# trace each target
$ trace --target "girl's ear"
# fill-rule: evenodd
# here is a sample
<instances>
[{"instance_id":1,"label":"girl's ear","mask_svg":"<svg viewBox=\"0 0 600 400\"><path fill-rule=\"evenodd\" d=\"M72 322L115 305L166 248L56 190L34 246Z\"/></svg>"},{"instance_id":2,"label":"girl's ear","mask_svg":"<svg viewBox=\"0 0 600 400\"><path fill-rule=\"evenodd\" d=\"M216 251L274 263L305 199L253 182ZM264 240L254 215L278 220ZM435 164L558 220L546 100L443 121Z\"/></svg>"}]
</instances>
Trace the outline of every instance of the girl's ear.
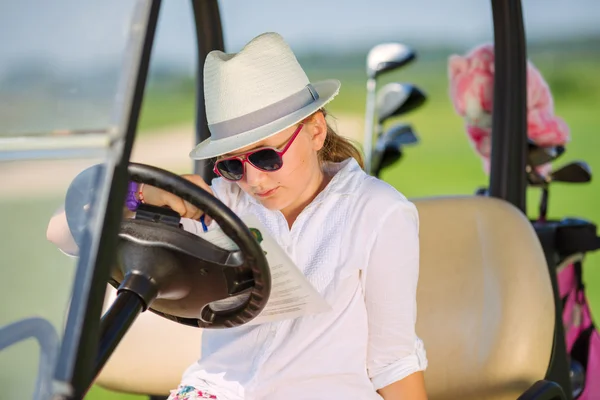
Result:
<instances>
[{"instance_id":1,"label":"girl's ear","mask_svg":"<svg viewBox=\"0 0 600 400\"><path fill-rule=\"evenodd\" d=\"M308 132L313 146L312 146L315 151L319 151L323 146L327 133L327 122L323 112L319 111L314 114L307 120L304 122L306 123L305 128Z\"/></svg>"}]
</instances>

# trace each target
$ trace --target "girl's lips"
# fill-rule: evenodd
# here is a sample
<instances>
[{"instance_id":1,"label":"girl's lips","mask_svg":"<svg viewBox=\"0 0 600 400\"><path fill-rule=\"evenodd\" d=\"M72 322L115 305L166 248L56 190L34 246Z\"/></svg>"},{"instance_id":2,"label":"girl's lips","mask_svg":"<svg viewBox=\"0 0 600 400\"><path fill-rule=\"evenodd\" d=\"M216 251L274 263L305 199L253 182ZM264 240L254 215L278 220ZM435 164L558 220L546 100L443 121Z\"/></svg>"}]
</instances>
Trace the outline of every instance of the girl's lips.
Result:
<instances>
[{"instance_id":1,"label":"girl's lips","mask_svg":"<svg viewBox=\"0 0 600 400\"><path fill-rule=\"evenodd\" d=\"M277 186L276 188L263 192L259 193L256 193L257 196L263 198L267 197L273 194L278 188Z\"/></svg>"}]
</instances>

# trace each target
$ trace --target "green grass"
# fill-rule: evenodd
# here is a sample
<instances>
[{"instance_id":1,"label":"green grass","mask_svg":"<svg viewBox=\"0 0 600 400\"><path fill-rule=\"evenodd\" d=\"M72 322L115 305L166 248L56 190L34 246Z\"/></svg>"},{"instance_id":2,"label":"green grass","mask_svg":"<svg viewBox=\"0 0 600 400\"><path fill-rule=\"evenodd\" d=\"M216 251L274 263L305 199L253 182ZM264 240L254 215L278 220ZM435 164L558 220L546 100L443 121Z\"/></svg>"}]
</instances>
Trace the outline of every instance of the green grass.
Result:
<instances>
[{"instance_id":1,"label":"green grass","mask_svg":"<svg viewBox=\"0 0 600 400\"><path fill-rule=\"evenodd\" d=\"M140 117L139 128L141 132L155 131L170 126L174 123L193 121L195 114L195 104L194 97L195 83L191 80L185 79L180 82L164 85L149 85L146 96L143 101Z\"/></svg>"},{"instance_id":2,"label":"green grass","mask_svg":"<svg viewBox=\"0 0 600 400\"><path fill-rule=\"evenodd\" d=\"M55 327L58 332L62 331L72 284L75 262L61 254L45 237L47 223L61 199L51 199L37 198L12 202L0 201L0 220L2 224L0 231L0 265L2 269L2 279L0 279L0 327L21 318L39 316L48 319ZM0 399L32 398L34 374L36 370L38 349L33 340L29 340L0 353L0 385L2 389ZM15 387L15 382L23 383L20 388Z\"/></svg>"},{"instance_id":3,"label":"green grass","mask_svg":"<svg viewBox=\"0 0 600 400\"><path fill-rule=\"evenodd\" d=\"M94 386L85 398L87 400L146 400L149 398L146 396L135 395L129 394L116 393L105 389L98 386Z\"/></svg>"},{"instance_id":4,"label":"green grass","mask_svg":"<svg viewBox=\"0 0 600 400\"><path fill-rule=\"evenodd\" d=\"M75 260L64 255L52 244L46 240L46 229L49 219L62 201L62 196L45 198L25 198L18 201L0 199L0 220L2 224L0 231L0 265L2 269L2 279L0 279L0 327L21 318L38 316L48 319L62 336L75 268ZM38 361L39 348L34 340L27 340L0 353L0 400L24 398L32 398L34 384ZM111 393L95 386L85 398L89 400L127 400L144 399L144 396L129 396ZM34 176L31 183L35 183Z\"/></svg>"},{"instance_id":5,"label":"green grass","mask_svg":"<svg viewBox=\"0 0 600 400\"><path fill-rule=\"evenodd\" d=\"M411 198L445 194L472 194L477 187L486 185L487 179L482 170L480 162L469 145L460 120L455 114L448 99L445 64L419 62L382 80L382 84L394 80L415 82L427 92L429 99L425 106L403 120L413 124L422 142L418 146L406 149L404 160L383 173L382 177ZM60 330L69 293L68 281L74 265L45 240L45 230L48 219L60 202L60 198L38 199L0 204L0 215L3 227L0 231L0 264L8 278L0 281L0 292L5 304L10 304L0 315L0 325L14 317L36 314L51 319ZM596 155L600 147L600 114L597 110L600 103L600 81L597 77L600 59L577 59L573 61L553 59L551 64L540 54L538 64L554 91L557 113L567 121L572 131L572 141L557 166L574 159L587 160L594 171L600 171L600 158ZM140 126L143 135L150 130L193 121L194 116L193 82L188 80L171 87L150 86L143 108ZM550 190L550 217L577 216L600 222L600 192L597 182L587 185L557 185ZM342 89L339 96L328 108L332 114L363 114L365 90L362 70L361 66L338 73L334 70L309 70L309 76L313 79L336 77L342 80ZM16 353L0 353L0 387L6 388L10 380L17 380L38 361L28 359L37 349L32 345L23 345ZM585 276L595 319L600 322L600 254L591 254L585 264ZM135 400L143 397L111 393L96 387L87 395L86 400ZM535 216L538 192L532 189L528 194L529 214ZM27 397L21 390L11 398ZM11 315L5 313L10 307Z\"/></svg>"}]
</instances>

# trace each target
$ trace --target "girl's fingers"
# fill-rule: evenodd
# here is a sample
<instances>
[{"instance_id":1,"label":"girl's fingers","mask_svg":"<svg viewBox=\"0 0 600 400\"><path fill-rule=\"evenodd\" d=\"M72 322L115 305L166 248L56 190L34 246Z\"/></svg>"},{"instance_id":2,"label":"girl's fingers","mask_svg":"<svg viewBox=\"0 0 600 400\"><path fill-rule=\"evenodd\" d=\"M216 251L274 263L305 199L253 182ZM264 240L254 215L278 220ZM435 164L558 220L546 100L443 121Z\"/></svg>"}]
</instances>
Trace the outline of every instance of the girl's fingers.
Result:
<instances>
[{"instance_id":1,"label":"girl's fingers","mask_svg":"<svg viewBox=\"0 0 600 400\"><path fill-rule=\"evenodd\" d=\"M187 209L185 205L183 200L178 197L174 195L173 195L166 197L166 203L165 205L169 207L176 212L182 216L183 216L187 213Z\"/></svg>"},{"instance_id":2,"label":"girl's fingers","mask_svg":"<svg viewBox=\"0 0 600 400\"><path fill-rule=\"evenodd\" d=\"M203 211L202 211L195 206L190 203L186 201L184 201L184 205L186 209L186 211L183 217L192 219L197 220L198 220L203 213Z\"/></svg>"},{"instance_id":3,"label":"girl's fingers","mask_svg":"<svg viewBox=\"0 0 600 400\"><path fill-rule=\"evenodd\" d=\"M207 226L211 224L210 223L214 220L206 214L205 213L205 217L204 221Z\"/></svg>"}]
</instances>

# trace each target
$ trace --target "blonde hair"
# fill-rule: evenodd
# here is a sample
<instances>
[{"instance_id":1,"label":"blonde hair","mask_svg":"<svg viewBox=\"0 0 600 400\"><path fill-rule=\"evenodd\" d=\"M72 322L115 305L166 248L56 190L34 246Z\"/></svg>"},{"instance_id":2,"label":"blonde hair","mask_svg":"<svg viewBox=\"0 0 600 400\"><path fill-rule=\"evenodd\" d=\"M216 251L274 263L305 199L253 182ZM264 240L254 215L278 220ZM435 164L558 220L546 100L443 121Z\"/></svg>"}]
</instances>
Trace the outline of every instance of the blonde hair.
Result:
<instances>
[{"instance_id":1,"label":"blonde hair","mask_svg":"<svg viewBox=\"0 0 600 400\"><path fill-rule=\"evenodd\" d=\"M327 132L323 147L319 150L318 155L321 162L340 162L350 158L354 158L363 170L364 168L364 160L363 156L357 147L348 139L339 135L326 120L327 128ZM305 121L312 120L317 113L321 112L323 117L327 117L327 113L325 109L320 109L305 119Z\"/></svg>"}]
</instances>

